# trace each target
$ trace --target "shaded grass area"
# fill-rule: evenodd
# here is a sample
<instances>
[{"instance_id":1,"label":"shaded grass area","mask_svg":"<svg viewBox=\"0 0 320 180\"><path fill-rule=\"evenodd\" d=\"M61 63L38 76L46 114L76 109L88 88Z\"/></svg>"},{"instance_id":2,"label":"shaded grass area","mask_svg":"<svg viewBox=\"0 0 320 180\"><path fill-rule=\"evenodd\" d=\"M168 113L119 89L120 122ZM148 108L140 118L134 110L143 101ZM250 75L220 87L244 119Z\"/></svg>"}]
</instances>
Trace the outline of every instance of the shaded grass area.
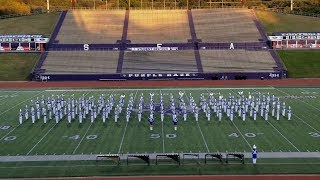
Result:
<instances>
[{"instance_id":1,"label":"shaded grass area","mask_svg":"<svg viewBox=\"0 0 320 180\"><path fill-rule=\"evenodd\" d=\"M288 77L293 78L319 78L320 76L320 51L317 51L312 50L308 51L277 51L288 70Z\"/></svg>"},{"instance_id":2,"label":"shaded grass area","mask_svg":"<svg viewBox=\"0 0 320 180\"><path fill-rule=\"evenodd\" d=\"M45 35L49 37L54 28L57 21L60 13L55 12L55 13L44 14L28 16L13 18L6 19L0 20L0 34L41 34Z\"/></svg>"},{"instance_id":3,"label":"shaded grass area","mask_svg":"<svg viewBox=\"0 0 320 180\"><path fill-rule=\"evenodd\" d=\"M264 27L266 32L269 34L276 32L318 32L320 28L320 22L319 18L318 18L303 16L288 14L284 14L276 13L269 11L260 11L259 9L256 13L260 21Z\"/></svg>"},{"instance_id":4,"label":"shaded grass area","mask_svg":"<svg viewBox=\"0 0 320 180\"><path fill-rule=\"evenodd\" d=\"M37 60L38 59L40 54L36 53L16 53L18 54L9 53L3 54L5 53L1 53L0 56L0 65L1 63L0 70L0 81L10 81L25 80L29 80L28 77Z\"/></svg>"},{"instance_id":5,"label":"shaded grass area","mask_svg":"<svg viewBox=\"0 0 320 180\"><path fill-rule=\"evenodd\" d=\"M179 166L174 164L170 165L149 165L151 166L143 165L131 165L127 166L125 162L119 166L111 164L107 162L85 161L35 162L20 162L0 163L0 176L4 178L11 177L11 178L16 177L60 177L64 176L68 177L72 176L76 177L83 176L126 176L149 175L198 175L221 174L298 174L296 173L303 174L312 173L316 174L320 173L319 159L309 158L311 159L259 159L257 165L253 166L251 163L251 159L246 159L246 163L244 165L237 162L232 163L234 164L213 164L207 165L203 163L199 165L193 164Z\"/></svg>"}]
</instances>

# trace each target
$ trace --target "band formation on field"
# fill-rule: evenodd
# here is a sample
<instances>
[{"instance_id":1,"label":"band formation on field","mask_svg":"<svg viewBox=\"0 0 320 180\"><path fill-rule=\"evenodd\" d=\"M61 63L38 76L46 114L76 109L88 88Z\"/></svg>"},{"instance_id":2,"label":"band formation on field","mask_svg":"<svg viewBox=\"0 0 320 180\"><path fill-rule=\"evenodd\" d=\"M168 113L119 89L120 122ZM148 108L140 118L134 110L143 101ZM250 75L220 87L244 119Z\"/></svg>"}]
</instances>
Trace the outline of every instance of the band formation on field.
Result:
<instances>
[{"instance_id":1,"label":"band formation on field","mask_svg":"<svg viewBox=\"0 0 320 180\"><path fill-rule=\"evenodd\" d=\"M210 93L207 95L201 94L199 99L195 100L191 93L187 96L185 92L179 91L178 101L176 101L174 95L169 94L169 105L166 106L163 94L159 94L161 100L157 102L154 99L155 93L152 92L147 95L140 94L138 104L134 105L136 96L131 92L126 108L125 105L126 97L124 94L120 95L119 101L115 102L115 95L111 94L107 96L103 94L99 95L98 99L92 96L87 98L84 94L77 99L73 94L67 99L63 95L52 95L48 97L43 96L30 101L30 105L26 105L24 110L20 109L18 119L20 124L31 122L33 124L39 121L46 123L51 120L58 123L65 118L70 123L75 122L82 123L87 120L93 123L96 121L101 121L104 123L111 121L118 122L120 113L125 109L126 121L135 120L142 121L142 114L149 114L148 122L150 126L150 130L153 130L154 121L164 121L164 117L168 116L172 117L172 123L176 131L179 120L185 121L190 120L199 121L199 113L204 113L208 121L214 120L221 121L223 116L227 116L230 121L234 121L237 116L243 121L250 120L256 121L258 116L267 121L271 118L279 120L281 115L287 119L291 121L292 113L291 107L280 101L280 98L270 94L257 93L256 96L249 93L246 95L242 92L238 92L237 96L230 95L225 97L219 93ZM160 119L154 119L154 113L160 113ZM149 102L145 101L145 96L149 96ZM110 114L114 114L114 119L110 119ZM184 99L185 95L188 98L186 103Z\"/></svg>"}]
</instances>

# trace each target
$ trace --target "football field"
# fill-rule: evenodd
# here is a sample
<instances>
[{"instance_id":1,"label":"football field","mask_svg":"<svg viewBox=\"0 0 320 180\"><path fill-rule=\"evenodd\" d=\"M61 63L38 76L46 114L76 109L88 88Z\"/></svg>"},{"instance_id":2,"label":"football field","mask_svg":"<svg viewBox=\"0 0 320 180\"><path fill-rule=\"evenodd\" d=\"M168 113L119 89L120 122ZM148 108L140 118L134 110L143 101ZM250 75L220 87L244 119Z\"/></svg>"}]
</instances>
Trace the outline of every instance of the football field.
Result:
<instances>
[{"instance_id":1,"label":"football field","mask_svg":"<svg viewBox=\"0 0 320 180\"><path fill-rule=\"evenodd\" d=\"M318 152L320 148L320 88L266 87L248 87L216 88L190 88L132 89L45 89L23 90L0 90L0 156L35 155L62 155L124 153L174 153L238 152L250 152L254 144L260 152ZM227 97L231 95L236 96L240 93L246 95L250 94L254 96L270 94L280 98L281 102L291 106L293 115L291 121L281 116L279 121L270 116L267 121L259 115L255 122L248 114L245 121L236 115L234 121L230 121L224 113L221 122L213 113L211 120L207 120L203 111L199 112L199 121L197 122L192 114L188 114L187 121L183 121L182 115L178 115L178 127L175 131L172 121L172 115L166 114L163 123L160 119L160 112L155 111L153 131L149 130L149 112L145 111L142 114L142 119L139 123L136 110L142 92L145 99L145 104L149 103L150 93L154 94L155 105L160 102L160 93L164 96L165 110L169 109L169 96L173 95L177 107L179 93L184 93L184 100L188 106L190 93L199 107L199 96L203 94L207 101L210 93L216 98L220 95ZM114 122L114 108L105 123L102 122L101 113L92 124L88 117L80 125L77 118L69 124L65 116L58 124L53 119L44 125L42 117L33 124L30 119L20 125L18 119L19 109L23 109L33 101L43 96L47 99L53 95L63 95L65 99L70 98L73 93L76 98L83 96L87 97L94 96L96 100L102 93L107 97L112 93L115 98L115 105L117 105L121 94L125 96L124 107L127 107L130 94L134 97L133 111L127 123L125 110L123 110L117 123Z\"/></svg>"}]
</instances>

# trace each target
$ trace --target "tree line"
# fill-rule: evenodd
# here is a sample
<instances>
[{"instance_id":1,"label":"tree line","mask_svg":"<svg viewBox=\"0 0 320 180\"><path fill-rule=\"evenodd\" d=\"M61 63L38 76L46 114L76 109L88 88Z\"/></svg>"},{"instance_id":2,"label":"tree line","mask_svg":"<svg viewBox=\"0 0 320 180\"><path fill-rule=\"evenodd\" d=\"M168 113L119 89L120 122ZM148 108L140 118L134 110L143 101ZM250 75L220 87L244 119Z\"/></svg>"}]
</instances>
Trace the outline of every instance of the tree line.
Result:
<instances>
[{"instance_id":1,"label":"tree line","mask_svg":"<svg viewBox=\"0 0 320 180\"><path fill-rule=\"evenodd\" d=\"M129 1L130 3L130 8L134 8L151 9L151 8L158 9L167 8L165 9L182 8L207 8L236 7L250 7L273 8L285 10L290 12L290 7L291 3L290 0L50 0L50 5L51 9L65 9L74 8L107 9L114 8L129 9ZM41 11L46 10L47 4L47 0L0 0L0 15L7 14L29 14L37 11ZM294 0L294 11L316 13L320 14L320 0Z\"/></svg>"}]
</instances>

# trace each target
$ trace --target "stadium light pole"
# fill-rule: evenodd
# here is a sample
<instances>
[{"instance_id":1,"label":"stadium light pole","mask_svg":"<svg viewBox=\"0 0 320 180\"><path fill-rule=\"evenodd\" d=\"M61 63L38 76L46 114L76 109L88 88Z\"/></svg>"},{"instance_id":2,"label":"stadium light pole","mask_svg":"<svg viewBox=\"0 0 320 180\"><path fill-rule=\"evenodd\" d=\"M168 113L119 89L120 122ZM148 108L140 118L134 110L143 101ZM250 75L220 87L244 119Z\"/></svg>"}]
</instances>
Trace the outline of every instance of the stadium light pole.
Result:
<instances>
[{"instance_id":1,"label":"stadium light pole","mask_svg":"<svg viewBox=\"0 0 320 180\"><path fill-rule=\"evenodd\" d=\"M291 11L293 11L293 0L291 0Z\"/></svg>"},{"instance_id":2,"label":"stadium light pole","mask_svg":"<svg viewBox=\"0 0 320 180\"><path fill-rule=\"evenodd\" d=\"M50 4L49 0L47 0L47 13L49 13L50 8Z\"/></svg>"}]
</instances>

